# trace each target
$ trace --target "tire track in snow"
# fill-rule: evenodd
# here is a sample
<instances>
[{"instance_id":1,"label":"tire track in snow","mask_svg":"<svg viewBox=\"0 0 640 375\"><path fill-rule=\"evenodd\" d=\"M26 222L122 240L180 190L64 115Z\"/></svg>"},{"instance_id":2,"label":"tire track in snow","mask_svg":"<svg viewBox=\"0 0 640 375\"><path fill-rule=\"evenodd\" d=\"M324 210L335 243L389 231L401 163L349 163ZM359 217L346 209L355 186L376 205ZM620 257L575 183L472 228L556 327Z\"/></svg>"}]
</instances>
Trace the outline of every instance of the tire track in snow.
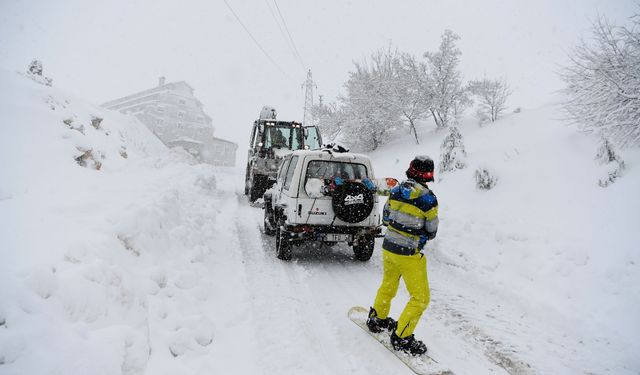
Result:
<instances>
[{"instance_id":1,"label":"tire track in snow","mask_svg":"<svg viewBox=\"0 0 640 375\"><path fill-rule=\"evenodd\" d=\"M249 291L253 331L255 335L257 359L266 373L286 373L294 369L311 373L362 373L375 374L402 373L406 370L396 358L373 341L359 335L359 329L346 319L346 312L351 305L371 303L382 274L379 258L379 243L371 261L363 263L354 260L349 248L343 246L314 250L294 248L293 261L283 262L275 257L274 239L262 233L262 210L258 207L250 206L242 194L237 191L233 217ZM433 288L432 304L420 323L437 354L447 354L450 360L447 364L460 373L492 373L533 374L531 368L506 344L494 339L476 324L473 315L466 317L456 305L466 303L443 291ZM399 310L403 304L398 301L393 306ZM402 288L398 296L408 297ZM443 355L441 359L445 363L448 357ZM451 356L448 351L456 352L456 356ZM284 357L285 361L273 360ZM362 290L369 292L364 297Z\"/></svg>"},{"instance_id":2,"label":"tire track in snow","mask_svg":"<svg viewBox=\"0 0 640 375\"><path fill-rule=\"evenodd\" d=\"M512 375L531 375L537 373L532 366L521 358L515 347L494 337L481 327L488 320L495 320L497 324L510 329L515 329L514 325L519 322L507 321L498 322L496 317L487 314L483 319L477 312L487 306L479 306L477 302L469 299L459 294L452 294L450 275L447 280L441 279L443 270L439 267L432 272L439 280L431 285L432 295L432 301L427 312L450 329L452 333L462 338L482 353L492 363ZM437 257L433 262L438 262ZM445 262L441 264L448 266Z\"/></svg>"},{"instance_id":3,"label":"tire track in snow","mask_svg":"<svg viewBox=\"0 0 640 375\"><path fill-rule=\"evenodd\" d=\"M332 374L341 370L331 367L336 353L330 353L331 349L322 344L326 341L317 326L314 299L305 284L306 270L293 263L284 263L276 258L268 243L259 229L261 222L257 217L255 208L245 203L245 196L238 195L238 208L235 223L240 243L242 256L247 278L252 307L254 324L257 333L256 340L260 342L257 350L262 350L263 364L271 369L267 373L286 373L294 369L298 372L321 373ZM287 358L286 363L278 363L272 358ZM308 353L315 353L311 358ZM286 351L285 355L279 351Z\"/></svg>"}]
</instances>

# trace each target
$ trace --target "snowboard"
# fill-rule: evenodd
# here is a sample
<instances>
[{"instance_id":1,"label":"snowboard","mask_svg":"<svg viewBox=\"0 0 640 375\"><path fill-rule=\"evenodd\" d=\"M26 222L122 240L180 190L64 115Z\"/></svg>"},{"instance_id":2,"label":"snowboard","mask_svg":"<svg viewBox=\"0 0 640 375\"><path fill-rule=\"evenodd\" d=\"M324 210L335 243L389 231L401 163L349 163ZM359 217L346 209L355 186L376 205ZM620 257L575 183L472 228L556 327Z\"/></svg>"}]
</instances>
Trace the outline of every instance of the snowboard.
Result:
<instances>
[{"instance_id":1,"label":"snowboard","mask_svg":"<svg viewBox=\"0 0 640 375\"><path fill-rule=\"evenodd\" d=\"M366 324L369 310L360 306L355 306L350 309L348 313L348 318L361 328L391 352L410 369L415 373L419 375L455 375L452 371L441 365L434 359L426 353L419 356L414 356L407 353L395 350L391 345L389 332L385 331L378 333L374 333L369 330Z\"/></svg>"}]
</instances>

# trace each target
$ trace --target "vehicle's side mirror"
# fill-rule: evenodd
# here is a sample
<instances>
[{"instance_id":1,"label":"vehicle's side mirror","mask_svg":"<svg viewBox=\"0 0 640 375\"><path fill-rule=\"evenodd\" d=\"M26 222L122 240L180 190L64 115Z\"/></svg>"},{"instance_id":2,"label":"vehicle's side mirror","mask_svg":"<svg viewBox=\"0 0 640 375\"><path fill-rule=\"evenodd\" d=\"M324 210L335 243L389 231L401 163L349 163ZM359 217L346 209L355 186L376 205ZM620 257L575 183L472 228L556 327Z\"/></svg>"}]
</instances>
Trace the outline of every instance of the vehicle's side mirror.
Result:
<instances>
[{"instance_id":1,"label":"vehicle's side mirror","mask_svg":"<svg viewBox=\"0 0 640 375\"><path fill-rule=\"evenodd\" d=\"M381 195L389 195L391 190L392 189L397 186L398 186L399 182L397 179L389 177L385 178L378 178L373 180L374 185L375 183L377 193Z\"/></svg>"},{"instance_id":2,"label":"vehicle's side mirror","mask_svg":"<svg viewBox=\"0 0 640 375\"><path fill-rule=\"evenodd\" d=\"M315 178L309 178L305 185L305 191L310 198L321 198L326 195L324 194L325 188L325 183L323 179Z\"/></svg>"}]
</instances>

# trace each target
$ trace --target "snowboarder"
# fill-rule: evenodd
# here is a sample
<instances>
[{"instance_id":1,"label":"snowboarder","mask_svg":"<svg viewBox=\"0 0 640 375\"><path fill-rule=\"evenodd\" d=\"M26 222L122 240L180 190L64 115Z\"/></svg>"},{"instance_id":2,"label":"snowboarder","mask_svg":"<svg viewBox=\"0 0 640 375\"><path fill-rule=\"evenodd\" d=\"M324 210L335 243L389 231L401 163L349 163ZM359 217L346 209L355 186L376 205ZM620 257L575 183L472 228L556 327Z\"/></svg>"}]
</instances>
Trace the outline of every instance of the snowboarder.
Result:
<instances>
[{"instance_id":1,"label":"snowboarder","mask_svg":"<svg viewBox=\"0 0 640 375\"><path fill-rule=\"evenodd\" d=\"M366 324L371 332L379 332L386 330L391 331L391 343L394 349L417 355L424 354L428 350L422 341L415 339L413 332L430 299L425 255L421 252L427 241L435 238L439 222L437 198L426 184L434 180L434 161L427 156L416 156L411 162L406 173L407 179L391 190L390 195L383 212L383 224L388 227L383 244L383 278L373 305L370 309ZM396 295L401 277L411 297L397 321L388 316L392 300Z\"/></svg>"}]
</instances>

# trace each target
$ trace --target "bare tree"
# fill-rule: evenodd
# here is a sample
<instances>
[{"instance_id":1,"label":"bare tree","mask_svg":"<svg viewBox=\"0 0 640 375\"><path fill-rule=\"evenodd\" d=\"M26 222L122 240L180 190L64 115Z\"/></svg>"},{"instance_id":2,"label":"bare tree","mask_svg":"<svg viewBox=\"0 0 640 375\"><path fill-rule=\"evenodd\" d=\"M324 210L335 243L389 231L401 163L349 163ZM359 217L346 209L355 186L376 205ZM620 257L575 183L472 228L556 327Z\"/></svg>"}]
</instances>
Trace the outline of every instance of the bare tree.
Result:
<instances>
[{"instance_id":1,"label":"bare tree","mask_svg":"<svg viewBox=\"0 0 640 375\"><path fill-rule=\"evenodd\" d=\"M432 101L429 109L436 124L437 128L445 128L450 125L451 120L456 118L470 102L466 91L463 85L459 67L461 52L455 43L461 38L451 30L446 30L442 36L440 46L438 52L427 52L423 55L427 59L428 77L429 81L427 87L429 88Z\"/></svg>"},{"instance_id":2,"label":"bare tree","mask_svg":"<svg viewBox=\"0 0 640 375\"><path fill-rule=\"evenodd\" d=\"M571 63L562 71L561 76L566 85L564 92L567 97L563 107L569 118L583 130L594 131L608 137L623 147L640 145L640 14L632 18L633 28L614 26L601 16L592 25L592 41L582 40L570 55Z\"/></svg>"},{"instance_id":3,"label":"bare tree","mask_svg":"<svg viewBox=\"0 0 640 375\"><path fill-rule=\"evenodd\" d=\"M481 80L473 80L468 83L468 89L470 93L476 97L479 103L478 116L482 122L485 119L492 122L496 121L500 115L506 108L506 101L512 92L507 84L504 80L492 80L485 78Z\"/></svg>"}]
</instances>

